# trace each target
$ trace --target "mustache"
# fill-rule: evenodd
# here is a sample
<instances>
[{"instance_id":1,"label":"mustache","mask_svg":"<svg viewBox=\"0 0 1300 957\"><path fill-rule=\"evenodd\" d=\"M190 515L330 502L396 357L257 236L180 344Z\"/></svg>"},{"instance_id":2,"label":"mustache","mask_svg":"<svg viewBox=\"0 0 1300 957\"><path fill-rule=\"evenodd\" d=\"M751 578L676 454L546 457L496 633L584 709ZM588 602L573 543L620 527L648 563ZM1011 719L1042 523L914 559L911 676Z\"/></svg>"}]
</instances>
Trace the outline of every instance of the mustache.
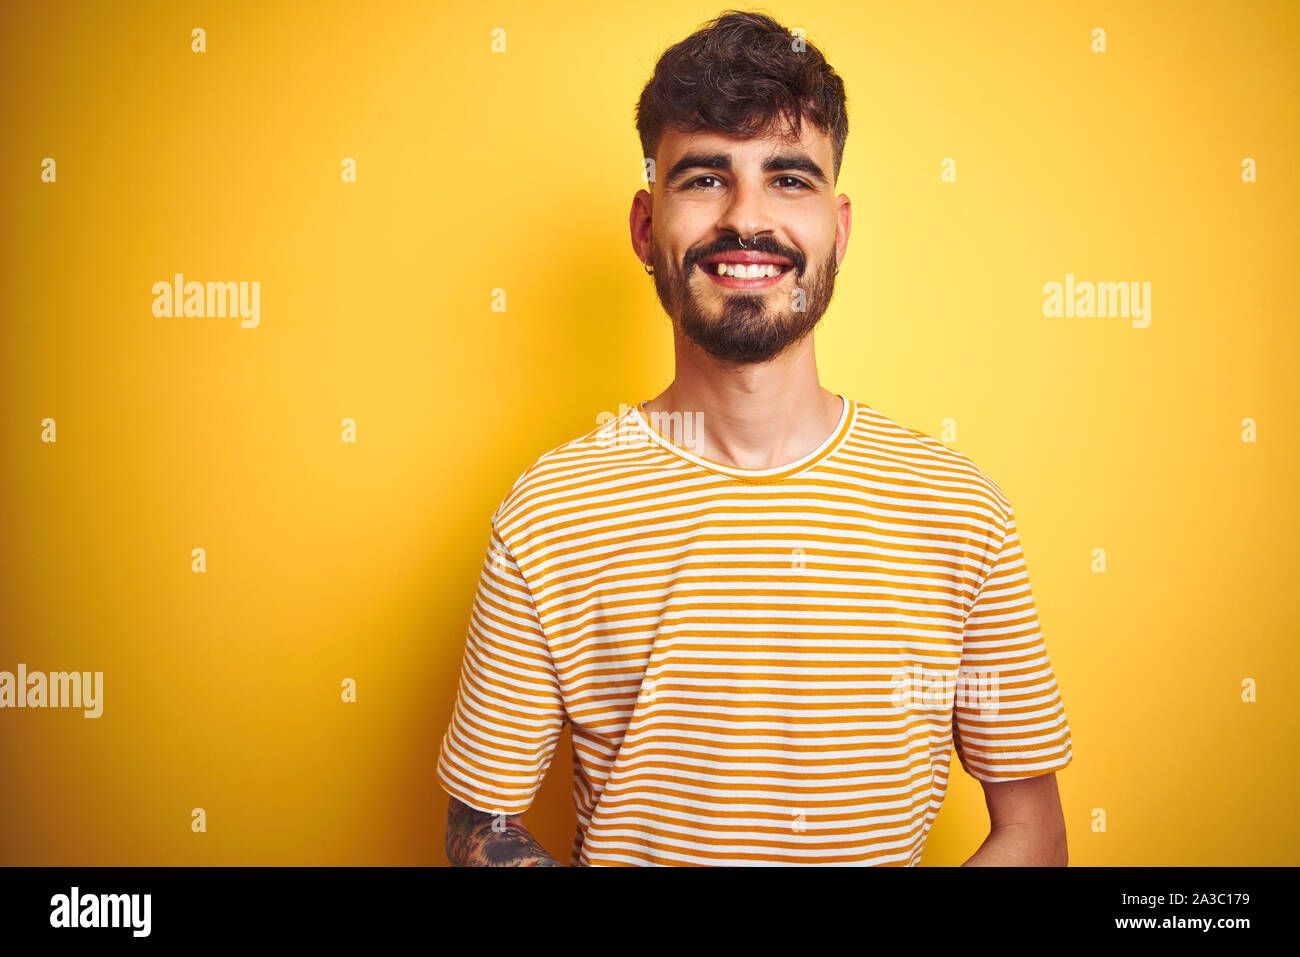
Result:
<instances>
[{"instance_id":1,"label":"mustache","mask_svg":"<svg viewBox=\"0 0 1300 957\"><path fill-rule=\"evenodd\" d=\"M796 272L802 274L806 266L805 258L796 250L786 248L772 240L764 237L748 245L742 245L735 239L721 240L708 246L688 252L683 261L683 273L689 273L699 260L710 256L735 252L762 252L783 257L792 263Z\"/></svg>"}]
</instances>

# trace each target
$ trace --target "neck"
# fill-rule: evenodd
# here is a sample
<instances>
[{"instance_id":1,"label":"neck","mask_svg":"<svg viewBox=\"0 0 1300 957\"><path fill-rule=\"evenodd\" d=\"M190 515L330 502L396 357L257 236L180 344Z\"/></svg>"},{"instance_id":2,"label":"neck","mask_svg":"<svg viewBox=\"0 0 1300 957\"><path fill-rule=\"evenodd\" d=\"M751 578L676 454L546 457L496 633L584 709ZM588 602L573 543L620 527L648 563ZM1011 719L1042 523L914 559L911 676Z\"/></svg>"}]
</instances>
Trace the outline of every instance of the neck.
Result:
<instances>
[{"instance_id":1,"label":"neck","mask_svg":"<svg viewBox=\"0 0 1300 957\"><path fill-rule=\"evenodd\" d=\"M768 363L738 366L718 362L678 334L675 341L676 373L672 382L658 397L643 404L647 413L700 413L694 452L707 459L736 468L759 469L777 468L797 461L817 449L829 438L839 422L844 406L838 396L819 385L812 335Z\"/></svg>"}]
</instances>

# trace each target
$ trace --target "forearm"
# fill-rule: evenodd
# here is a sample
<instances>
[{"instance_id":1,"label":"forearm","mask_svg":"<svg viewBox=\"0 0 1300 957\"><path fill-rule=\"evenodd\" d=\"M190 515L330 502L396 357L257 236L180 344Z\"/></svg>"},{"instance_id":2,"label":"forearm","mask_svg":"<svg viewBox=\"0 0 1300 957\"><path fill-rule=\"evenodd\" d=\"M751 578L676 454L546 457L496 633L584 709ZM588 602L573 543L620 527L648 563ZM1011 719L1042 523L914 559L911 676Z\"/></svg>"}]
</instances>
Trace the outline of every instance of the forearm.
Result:
<instances>
[{"instance_id":1,"label":"forearm","mask_svg":"<svg viewBox=\"0 0 1300 957\"><path fill-rule=\"evenodd\" d=\"M1013 823L994 827L980 847L962 866L1067 866L1068 856L1066 837L1063 831L1056 831L1024 824Z\"/></svg>"},{"instance_id":2,"label":"forearm","mask_svg":"<svg viewBox=\"0 0 1300 957\"><path fill-rule=\"evenodd\" d=\"M492 866L496 867L561 866L536 840L528 831L518 816L503 817L474 809L454 798L450 798L446 839L446 855L453 866Z\"/></svg>"}]
</instances>

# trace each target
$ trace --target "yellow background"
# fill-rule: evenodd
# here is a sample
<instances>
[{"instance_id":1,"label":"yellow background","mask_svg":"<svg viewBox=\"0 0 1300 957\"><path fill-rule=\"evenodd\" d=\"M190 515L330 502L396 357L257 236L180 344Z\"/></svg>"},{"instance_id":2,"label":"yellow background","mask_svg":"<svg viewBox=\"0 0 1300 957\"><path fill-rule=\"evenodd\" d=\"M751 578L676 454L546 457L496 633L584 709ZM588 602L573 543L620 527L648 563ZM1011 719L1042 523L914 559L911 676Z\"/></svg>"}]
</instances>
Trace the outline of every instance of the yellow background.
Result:
<instances>
[{"instance_id":1,"label":"yellow background","mask_svg":"<svg viewBox=\"0 0 1300 957\"><path fill-rule=\"evenodd\" d=\"M0 23L3 525L1 669L104 671L104 716L57 710L0 711L0 864L441 864L446 796L433 777L493 510L515 477L541 453L594 427L600 414L657 394L672 377L671 331L627 238L627 213L642 167L631 111L660 51L726 8L697 4L31 3L5 3ZM1296 311L1300 7L1293 3L835 3L762 6L822 49L848 86L851 129L838 188L854 200L854 233L818 343L822 383L932 436L954 418L955 441L1011 498L1074 739L1075 761L1059 775L1073 864L1296 864L1296 772ZM243 330L236 319L154 318L151 285L178 272L198 281L261 281L261 327ZM1152 282L1152 321L1044 318L1042 285L1076 279ZM927 866L964 861L988 829L981 789L954 761L949 796L924 852ZM552 853L567 861L574 828L567 734L527 822ZM357 679L358 703L340 702L343 678ZM207 53L191 53L191 28L207 30ZM357 159L358 183L341 182L342 158ZM191 572L191 548L207 549L207 573ZM1258 160L1258 183L1240 181L1245 156ZM1240 441L1244 417L1258 421L1258 443ZM339 440L344 417L357 420L357 444ZM1258 703L1241 702L1242 679L1258 681ZM57 443L39 441L44 417L57 420ZM1107 30L1107 52L1090 52L1092 28ZM193 807L207 810L207 833L191 833ZM957 160L957 183L940 182L943 158ZM45 156L57 160L57 183L40 182ZM507 290L507 312L491 311L492 289ZM495 27L506 29L507 52L490 52ZM1106 548L1107 573L1090 571L1096 547Z\"/></svg>"}]
</instances>

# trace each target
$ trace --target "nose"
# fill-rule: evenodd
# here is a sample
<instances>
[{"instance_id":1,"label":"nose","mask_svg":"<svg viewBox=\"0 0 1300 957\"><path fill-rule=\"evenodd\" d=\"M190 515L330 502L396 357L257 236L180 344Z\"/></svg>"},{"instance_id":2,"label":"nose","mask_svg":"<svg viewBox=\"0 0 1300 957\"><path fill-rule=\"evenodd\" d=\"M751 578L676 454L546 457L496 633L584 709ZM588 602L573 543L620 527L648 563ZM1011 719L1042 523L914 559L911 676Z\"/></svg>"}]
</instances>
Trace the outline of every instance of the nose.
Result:
<instances>
[{"instance_id":1,"label":"nose","mask_svg":"<svg viewBox=\"0 0 1300 957\"><path fill-rule=\"evenodd\" d=\"M761 185L738 184L731 200L719 221L718 226L721 231L735 233L742 247L750 247L758 234L772 232L773 227L766 209Z\"/></svg>"}]
</instances>

